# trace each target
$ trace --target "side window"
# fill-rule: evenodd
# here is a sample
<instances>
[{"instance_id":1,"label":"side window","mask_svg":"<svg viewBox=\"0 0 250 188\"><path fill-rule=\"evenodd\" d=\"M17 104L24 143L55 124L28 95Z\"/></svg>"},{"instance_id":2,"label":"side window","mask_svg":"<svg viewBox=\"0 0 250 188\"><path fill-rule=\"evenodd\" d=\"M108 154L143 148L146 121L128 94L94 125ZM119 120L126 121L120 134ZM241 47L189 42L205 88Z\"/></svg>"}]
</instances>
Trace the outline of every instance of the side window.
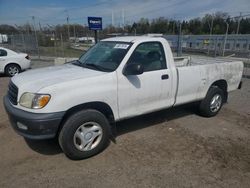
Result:
<instances>
[{"instance_id":1,"label":"side window","mask_svg":"<svg viewBox=\"0 0 250 188\"><path fill-rule=\"evenodd\" d=\"M5 56L7 56L7 51L2 49L0 49L0 57Z\"/></svg>"},{"instance_id":2,"label":"side window","mask_svg":"<svg viewBox=\"0 0 250 188\"><path fill-rule=\"evenodd\" d=\"M143 65L144 69L145 72L150 71L158 70L162 69L166 69L166 62L165 55L162 44L159 42L146 42L141 44L134 50L128 62L129 63L140 63Z\"/></svg>"}]
</instances>

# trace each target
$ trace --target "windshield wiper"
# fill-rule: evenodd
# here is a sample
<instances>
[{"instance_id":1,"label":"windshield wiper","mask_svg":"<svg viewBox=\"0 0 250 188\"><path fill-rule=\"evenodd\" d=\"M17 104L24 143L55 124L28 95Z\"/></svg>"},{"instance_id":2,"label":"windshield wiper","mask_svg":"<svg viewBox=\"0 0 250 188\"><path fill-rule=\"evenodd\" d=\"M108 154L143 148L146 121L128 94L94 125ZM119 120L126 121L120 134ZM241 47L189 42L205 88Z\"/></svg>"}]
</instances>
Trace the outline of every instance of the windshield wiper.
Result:
<instances>
[{"instance_id":1,"label":"windshield wiper","mask_svg":"<svg viewBox=\"0 0 250 188\"><path fill-rule=\"evenodd\" d=\"M97 70L105 72L109 72L112 70L103 67L96 64L90 63L85 63L82 65L85 65L89 67L91 67Z\"/></svg>"},{"instance_id":2,"label":"windshield wiper","mask_svg":"<svg viewBox=\"0 0 250 188\"><path fill-rule=\"evenodd\" d=\"M82 66L82 64L79 60L75 60L72 62L68 62L78 66Z\"/></svg>"},{"instance_id":3,"label":"windshield wiper","mask_svg":"<svg viewBox=\"0 0 250 188\"><path fill-rule=\"evenodd\" d=\"M105 72L108 72L113 71L109 69L98 65L97 64L89 63L82 63L81 61L77 60L76 60L71 64L77 65L75 66L80 66L85 68L89 68Z\"/></svg>"}]
</instances>

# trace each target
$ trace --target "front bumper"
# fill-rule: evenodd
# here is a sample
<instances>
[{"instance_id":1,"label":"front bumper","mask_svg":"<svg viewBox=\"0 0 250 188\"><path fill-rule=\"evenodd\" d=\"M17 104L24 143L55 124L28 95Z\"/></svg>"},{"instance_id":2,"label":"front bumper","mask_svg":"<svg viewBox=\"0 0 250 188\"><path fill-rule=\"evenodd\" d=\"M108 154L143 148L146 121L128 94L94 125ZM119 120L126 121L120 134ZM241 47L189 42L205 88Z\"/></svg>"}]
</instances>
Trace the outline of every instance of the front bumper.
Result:
<instances>
[{"instance_id":1,"label":"front bumper","mask_svg":"<svg viewBox=\"0 0 250 188\"><path fill-rule=\"evenodd\" d=\"M65 112L45 113L33 113L29 112L19 109L15 108L10 102L7 96L5 96L4 99L4 104L6 112L7 112L12 126L17 133L26 138L33 139L45 139L54 138L56 135L60 124Z\"/></svg>"}]
</instances>

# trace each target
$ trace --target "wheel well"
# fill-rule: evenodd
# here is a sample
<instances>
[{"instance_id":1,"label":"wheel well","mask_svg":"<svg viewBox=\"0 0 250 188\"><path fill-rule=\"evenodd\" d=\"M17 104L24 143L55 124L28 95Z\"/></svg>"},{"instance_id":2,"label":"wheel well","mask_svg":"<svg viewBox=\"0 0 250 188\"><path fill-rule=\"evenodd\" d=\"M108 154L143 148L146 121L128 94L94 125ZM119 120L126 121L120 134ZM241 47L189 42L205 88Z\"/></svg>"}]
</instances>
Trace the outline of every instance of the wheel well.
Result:
<instances>
[{"instance_id":1,"label":"wheel well","mask_svg":"<svg viewBox=\"0 0 250 188\"><path fill-rule=\"evenodd\" d=\"M66 112L64 116L61 124L70 116L76 112L85 109L94 109L102 113L103 113L110 123L113 123L114 121L114 115L112 110L110 106L107 104L103 102L88 102L90 103L86 103L75 106L66 111Z\"/></svg>"},{"instance_id":2,"label":"wheel well","mask_svg":"<svg viewBox=\"0 0 250 188\"><path fill-rule=\"evenodd\" d=\"M219 81L216 81L211 85L212 86L210 87L215 86L219 88L223 91L224 95L225 99L224 97L224 102L227 102L228 96L228 91L227 93L228 86L227 82L224 80L217 80Z\"/></svg>"},{"instance_id":3,"label":"wheel well","mask_svg":"<svg viewBox=\"0 0 250 188\"><path fill-rule=\"evenodd\" d=\"M21 71L21 68L19 64L15 63L9 63L7 64L6 64L4 68L4 69L6 73L6 68L10 65L15 65L19 67Z\"/></svg>"}]
</instances>

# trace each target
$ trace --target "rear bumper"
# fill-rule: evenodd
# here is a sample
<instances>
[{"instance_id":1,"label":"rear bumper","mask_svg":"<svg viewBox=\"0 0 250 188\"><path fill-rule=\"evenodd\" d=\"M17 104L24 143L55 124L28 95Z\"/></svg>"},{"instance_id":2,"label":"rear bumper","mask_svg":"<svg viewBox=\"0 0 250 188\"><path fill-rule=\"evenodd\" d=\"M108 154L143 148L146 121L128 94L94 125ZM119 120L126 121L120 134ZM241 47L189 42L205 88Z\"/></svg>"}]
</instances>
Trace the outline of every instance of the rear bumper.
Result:
<instances>
[{"instance_id":1,"label":"rear bumper","mask_svg":"<svg viewBox=\"0 0 250 188\"><path fill-rule=\"evenodd\" d=\"M31 61L30 60L26 60L23 64L22 66L22 70L26 70L31 69Z\"/></svg>"},{"instance_id":2,"label":"rear bumper","mask_svg":"<svg viewBox=\"0 0 250 188\"><path fill-rule=\"evenodd\" d=\"M5 95L4 99L4 103L5 109L8 114L9 119L12 126L15 131L22 136L29 139L45 139L54 138L56 135L59 128L60 123L65 113L66 112L45 113L33 113L29 112L19 109L15 108L10 102L8 98Z\"/></svg>"}]
</instances>

